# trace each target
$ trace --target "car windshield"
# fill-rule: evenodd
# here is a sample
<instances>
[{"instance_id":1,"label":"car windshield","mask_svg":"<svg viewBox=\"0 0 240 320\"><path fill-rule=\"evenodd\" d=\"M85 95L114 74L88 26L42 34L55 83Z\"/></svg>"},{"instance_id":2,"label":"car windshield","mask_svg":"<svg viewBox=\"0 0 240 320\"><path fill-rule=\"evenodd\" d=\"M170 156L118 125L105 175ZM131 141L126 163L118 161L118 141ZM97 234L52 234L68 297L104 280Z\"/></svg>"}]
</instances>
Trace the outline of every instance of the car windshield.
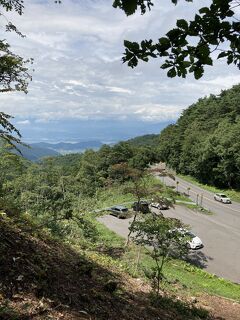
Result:
<instances>
[{"instance_id":1,"label":"car windshield","mask_svg":"<svg viewBox=\"0 0 240 320\"><path fill-rule=\"evenodd\" d=\"M227 196L223 194L219 195L223 198L227 198Z\"/></svg>"},{"instance_id":2,"label":"car windshield","mask_svg":"<svg viewBox=\"0 0 240 320\"><path fill-rule=\"evenodd\" d=\"M188 236L193 239L194 238L196 237L192 232L188 231L187 233L186 231L186 236Z\"/></svg>"}]
</instances>

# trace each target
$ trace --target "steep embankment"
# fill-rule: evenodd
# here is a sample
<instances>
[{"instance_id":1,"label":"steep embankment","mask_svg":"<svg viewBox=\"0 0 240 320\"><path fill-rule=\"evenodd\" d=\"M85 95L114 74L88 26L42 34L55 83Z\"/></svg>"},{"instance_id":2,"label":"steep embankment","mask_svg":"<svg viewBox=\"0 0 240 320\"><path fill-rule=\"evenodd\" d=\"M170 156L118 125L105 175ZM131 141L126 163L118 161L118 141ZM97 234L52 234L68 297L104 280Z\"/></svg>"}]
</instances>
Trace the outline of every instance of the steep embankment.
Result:
<instances>
[{"instance_id":1,"label":"steep embankment","mask_svg":"<svg viewBox=\"0 0 240 320\"><path fill-rule=\"evenodd\" d=\"M0 218L0 254L1 258L0 269L0 319L4 320L43 319L117 319L158 319L181 319L176 312L152 307L147 296L149 288L141 281L132 279L115 268L109 263L100 263L101 259L97 260L97 256L90 257L82 252L78 252L69 246L39 234L31 235L32 231L30 226L22 226L10 225L8 220Z\"/></svg>"},{"instance_id":2,"label":"steep embankment","mask_svg":"<svg viewBox=\"0 0 240 320\"><path fill-rule=\"evenodd\" d=\"M0 267L0 320L24 320L55 319L74 320L80 319L117 320L121 319L126 320L142 319L150 320L163 319L168 320L221 319L228 319L237 320L240 310L240 305L221 298L206 296L198 296L197 301L209 311L209 315L195 304L183 302L179 297L177 299L165 293L156 306L151 298L149 286L140 279L134 279L119 269L109 256L95 252L82 251L78 246L77 250L45 235L36 228L22 220L18 220L18 224L7 218L0 218L0 254L1 258Z\"/></svg>"},{"instance_id":3,"label":"steep embankment","mask_svg":"<svg viewBox=\"0 0 240 320\"><path fill-rule=\"evenodd\" d=\"M176 124L169 126L161 132L159 140L159 153L162 160L166 162L179 173L190 175L196 178L201 182L211 184L220 187L227 187L240 188L240 103L240 85L236 85L232 89L224 91L219 95L212 95L207 98L200 99L197 103L192 105L182 113Z\"/></svg>"}]
</instances>

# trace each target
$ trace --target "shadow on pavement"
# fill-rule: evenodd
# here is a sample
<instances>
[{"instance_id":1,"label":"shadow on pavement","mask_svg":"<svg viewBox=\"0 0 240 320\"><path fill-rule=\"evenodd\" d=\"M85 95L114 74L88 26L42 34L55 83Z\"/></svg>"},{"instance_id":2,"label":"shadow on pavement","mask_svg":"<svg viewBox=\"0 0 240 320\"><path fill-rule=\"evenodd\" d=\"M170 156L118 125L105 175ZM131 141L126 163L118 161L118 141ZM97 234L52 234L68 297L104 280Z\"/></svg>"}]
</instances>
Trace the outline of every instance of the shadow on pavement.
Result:
<instances>
[{"instance_id":1,"label":"shadow on pavement","mask_svg":"<svg viewBox=\"0 0 240 320\"><path fill-rule=\"evenodd\" d=\"M207 267L208 265L208 261L212 261L214 259L211 257L206 255L201 251L191 251L188 255L186 259L186 261L202 269Z\"/></svg>"}]
</instances>

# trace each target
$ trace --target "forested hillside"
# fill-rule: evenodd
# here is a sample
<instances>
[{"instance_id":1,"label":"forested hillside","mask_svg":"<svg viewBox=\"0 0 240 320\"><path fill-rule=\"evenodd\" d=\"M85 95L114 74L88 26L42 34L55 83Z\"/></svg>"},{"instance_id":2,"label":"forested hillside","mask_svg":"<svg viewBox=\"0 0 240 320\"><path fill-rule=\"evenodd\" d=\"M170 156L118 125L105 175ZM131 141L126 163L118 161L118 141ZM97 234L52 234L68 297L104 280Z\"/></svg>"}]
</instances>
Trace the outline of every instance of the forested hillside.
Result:
<instances>
[{"instance_id":1,"label":"forested hillside","mask_svg":"<svg viewBox=\"0 0 240 320\"><path fill-rule=\"evenodd\" d=\"M98 215L107 215L106 208L121 204L131 207L132 203L144 199L165 199L170 207L179 193L173 190L166 188L146 170L149 164L159 162L159 155L152 146L141 146L127 142L121 142L111 147L105 144L98 151L88 150L81 154L74 154L45 158L38 162L31 162L11 152L12 146L2 143L0 149L0 275L0 319L6 320L41 319L63 319L68 320L101 319L143 319L194 320L203 319L216 320L223 316L227 319L238 320L239 305L213 295L220 295L238 301L240 296L240 286L210 275L185 261L184 255L188 249L184 243L182 249L167 258L161 273L157 273L156 264L148 251L137 246L131 242L126 247L126 240L113 233L97 220ZM136 225L135 217L150 219L143 226L156 226L160 221L164 229L157 229L158 234L175 247L181 243L175 239L169 240L169 231L174 225L183 226L180 220L159 215L144 215L130 209L129 213ZM215 306L219 304L224 305L224 310L220 310ZM156 257L163 260L162 251ZM166 230L162 237L158 230ZM197 291L197 298L191 298ZM162 250L164 245L156 247Z\"/></svg>"},{"instance_id":2,"label":"forested hillside","mask_svg":"<svg viewBox=\"0 0 240 320\"><path fill-rule=\"evenodd\" d=\"M156 147L158 143L158 139L159 135L157 134L148 134L146 135L140 136L133 138L129 140L128 139L128 144L129 143L136 146L150 146L155 148Z\"/></svg>"},{"instance_id":3,"label":"forested hillside","mask_svg":"<svg viewBox=\"0 0 240 320\"><path fill-rule=\"evenodd\" d=\"M153 197L166 191L161 183L144 172L149 163L158 161L155 152L147 147L136 147L125 142L112 147L104 146L98 151L89 150L82 154L75 154L42 159L42 162L33 163L15 154L10 153L8 146L0 146L0 253L1 257L0 270L0 319L6 320L41 319L96 319L145 319L192 320L205 319L214 320L225 314L229 319L238 320L239 305L214 296L206 296L206 280L210 295L220 293L224 297L239 299L239 286L212 276L180 260L169 259L165 267L168 280L164 280L163 289L160 296L155 294L155 266L147 250L141 249L141 262L136 266L140 250L134 245L125 246L125 240L107 229L96 219L101 209L117 204L130 203L146 196ZM224 311L219 312L216 306L219 302L224 305ZM169 195L174 197L177 193L171 189L167 191ZM193 304L191 298L198 291L198 297ZM211 314L205 309L206 305L213 310Z\"/></svg>"},{"instance_id":4,"label":"forested hillside","mask_svg":"<svg viewBox=\"0 0 240 320\"><path fill-rule=\"evenodd\" d=\"M162 161L167 162L170 167L174 168L177 172L195 177L201 182L214 185L219 187L240 188L240 85L236 85L232 89L224 91L218 96L212 95L210 97L201 99L184 111L175 125L170 125L161 132L159 139L159 146L158 151Z\"/></svg>"},{"instance_id":5,"label":"forested hillside","mask_svg":"<svg viewBox=\"0 0 240 320\"><path fill-rule=\"evenodd\" d=\"M64 216L65 212L71 210L77 206L80 200L95 195L99 188L104 188L110 186L116 182L121 182L128 178L126 175L128 168L143 170L150 163L156 162L158 160L154 151L147 147L137 148L126 142L121 142L112 147L105 145L101 147L99 151L88 150L82 154L74 154L48 158L44 159L38 163L32 163L28 161L20 156L10 153L9 148L2 146L0 150L0 209L22 212L26 211L39 216L51 215ZM93 199L88 201L93 204Z\"/></svg>"}]
</instances>

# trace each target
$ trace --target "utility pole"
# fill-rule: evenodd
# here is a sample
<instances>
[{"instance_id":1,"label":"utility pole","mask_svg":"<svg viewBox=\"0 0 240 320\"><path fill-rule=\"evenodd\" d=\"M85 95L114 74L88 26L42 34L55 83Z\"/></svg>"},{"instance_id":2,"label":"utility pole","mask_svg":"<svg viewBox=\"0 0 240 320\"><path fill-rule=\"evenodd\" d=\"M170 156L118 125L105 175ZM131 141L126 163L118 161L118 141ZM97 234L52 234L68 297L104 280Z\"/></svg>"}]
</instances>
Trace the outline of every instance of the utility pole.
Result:
<instances>
[{"instance_id":1,"label":"utility pole","mask_svg":"<svg viewBox=\"0 0 240 320\"><path fill-rule=\"evenodd\" d=\"M178 193L178 189L179 181L176 181L176 190Z\"/></svg>"}]
</instances>

